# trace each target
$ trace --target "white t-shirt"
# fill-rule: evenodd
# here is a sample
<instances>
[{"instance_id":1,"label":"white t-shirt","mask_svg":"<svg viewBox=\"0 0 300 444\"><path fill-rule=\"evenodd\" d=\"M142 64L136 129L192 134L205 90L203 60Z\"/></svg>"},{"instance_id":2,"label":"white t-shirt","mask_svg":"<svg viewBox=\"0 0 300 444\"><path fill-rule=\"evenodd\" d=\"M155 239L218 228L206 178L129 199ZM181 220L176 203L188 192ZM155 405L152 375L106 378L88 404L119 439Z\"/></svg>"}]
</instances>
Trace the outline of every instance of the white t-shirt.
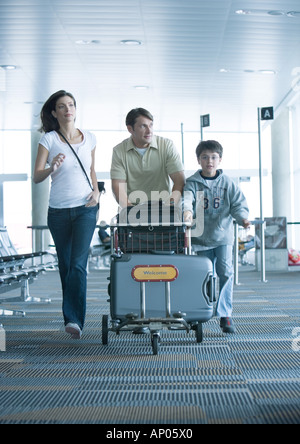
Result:
<instances>
[{"instance_id":1,"label":"white t-shirt","mask_svg":"<svg viewBox=\"0 0 300 444\"><path fill-rule=\"evenodd\" d=\"M55 171L51 175L51 188L50 193L49 206L53 208L71 208L86 205L88 196L92 191L82 169L70 147L64 142L62 142L56 131L51 131L43 135L39 143L49 151L48 162L50 165L54 157L61 153L65 155L64 163ZM72 145L83 165L90 180L90 170L92 161L91 152L96 146L96 138L92 133L85 131L81 131L84 137L82 143Z\"/></svg>"}]
</instances>

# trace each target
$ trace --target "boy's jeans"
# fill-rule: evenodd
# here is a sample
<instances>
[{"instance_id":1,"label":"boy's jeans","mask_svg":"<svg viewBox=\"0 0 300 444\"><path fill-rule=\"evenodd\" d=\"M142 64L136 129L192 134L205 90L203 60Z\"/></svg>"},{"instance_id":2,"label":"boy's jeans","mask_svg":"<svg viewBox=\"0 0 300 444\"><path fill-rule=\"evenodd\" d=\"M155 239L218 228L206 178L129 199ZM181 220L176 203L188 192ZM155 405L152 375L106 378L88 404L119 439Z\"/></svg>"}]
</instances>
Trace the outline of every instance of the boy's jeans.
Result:
<instances>
[{"instance_id":1,"label":"boy's jeans","mask_svg":"<svg viewBox=\"0 0 300 444\"><path fill-rule=\"evenodd\" d=\"M234 275L233 266L233 259L232 255L233 247L230 245L224 245L208 250L198 251L196 255L208 257L214 264L216 260L216 272L219 278L220 282L220 293L219 298L216 309L216 315L220 317L231 317L233 308L232 306L233 292L233 279Z\"/></svg>"},{"instance_id":2,"label":"boy's jeans","mask_svg":"<svg viewBox=\"0 0 300 444\"><path fill-rule=\"evenodd\" d=\"M92 207L81 206L81 207L58 209L49 208L48 213L48 225L55 244L58 258L60 276L62 285L63 297L63 312L65 324L71 323L75 323L82 329L84 324L86 309L87 275L86 270L90 244L95 229L98 206Z\"/></svg>"}]
</instances>

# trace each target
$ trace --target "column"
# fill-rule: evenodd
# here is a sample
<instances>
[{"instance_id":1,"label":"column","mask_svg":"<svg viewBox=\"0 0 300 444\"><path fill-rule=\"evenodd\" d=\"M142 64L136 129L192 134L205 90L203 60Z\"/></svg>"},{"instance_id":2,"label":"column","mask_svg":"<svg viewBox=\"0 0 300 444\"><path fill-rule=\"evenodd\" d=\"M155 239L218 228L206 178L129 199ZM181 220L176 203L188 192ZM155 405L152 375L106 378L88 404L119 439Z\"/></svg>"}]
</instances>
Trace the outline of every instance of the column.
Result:
<instances>
[{"instance_id":1,"label":"column","mask_svg":"<svg viewBox=\"0 0 300 444\"><path fill-rule=\"evenodd\" d=\"M290 115L289 110L287 107L274 121L272 125L272 175L273 197L273 216L275 217L286 216L288 221L289 221L292 216L292 192L291 173L290 169L291 159L290 120Z\"/></svg>"},{"instance_id":2,"label":"column","mask_svg":"<svg viewBox=\"0 0 300 444\"><path fill-rule=\"evenodd\" d=\"M293 141L293 155L292 159L291 166L293 177L294 191L293 214L293 220L290 222L297 222L297 225L290 227L290 231L292 228L292 241L290 247L300 251L300 225L298 224L300 221L300 204L299 200L300 178L300 152L299 148L300 138L300 98L298 98L291 108L292 125Z\"/></svg>"},{"instance_id":3,"label":"column","mask_svg":"<svg viewBox=\"0 0 300 444\"><path fill-rule=\"evenodd\" d=\"M40 225L39 226L47 225L47 217L49 198L49 178L44 181L44 182L37 184L32 183L32 226ZM32 171L33 173L38 147L39 141L41 137L41 133L36 131L31 133L31 142L32 164ZM35 247L36 251L42 250L41 238L40 237L40 232L36 231L33 235L35 235ZM50 243L50 235L48 231L44 231L44 249L48 249L49 241Z\"/></svg>"}]
</instances>

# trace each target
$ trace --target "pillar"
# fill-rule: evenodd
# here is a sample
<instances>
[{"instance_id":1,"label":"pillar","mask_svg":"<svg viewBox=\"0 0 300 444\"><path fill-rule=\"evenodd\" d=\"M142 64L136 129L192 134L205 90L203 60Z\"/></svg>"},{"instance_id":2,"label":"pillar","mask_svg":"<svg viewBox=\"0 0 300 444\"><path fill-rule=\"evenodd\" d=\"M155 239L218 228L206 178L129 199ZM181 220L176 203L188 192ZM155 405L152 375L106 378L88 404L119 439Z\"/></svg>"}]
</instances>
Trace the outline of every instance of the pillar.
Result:
<instances>
[{"instance_id":1,"label":"pillar","mask_svg":"<svg viewBox=\"0 0 300 444\"><path fill-rule=\"evenodd\" d=\"M6 333L1 323L0 325L0 351L1 351L5 352L6 350Z\"/></svg>"},{"instance_id":2,"label":"pillar","mask_svg":"<svg viewBox=\"0 0 300 444\"><path fill-rule=\"evenodd\" d=\"M289 109L287 107L274 121L272 125L272 175L273 197L273 217L286 217L288 221L292 218L292 186L290 166L291 162L290 117Z\"/></svg>"},{"instance_id":3,"label":"pillar","mask_svg":"<svg viewBox=\"0 0 300 444\"><path fill-rule=\"evenodd\" d=\"M44 182L37 184L32 183L32 226L47 226L47 217L49 198L49 178L44 181ZM41 133L36 131L31 133L31 142L32 164L32 172L34 171L34 167L37 154L39 141L41 137ZM40 232L36 231L35 234L35 250L38 251L42 250L42 246L41 241ZM50 235L48 231L44 231L44 249L48 249L49 241L50 243Z\"/></svg>"}]
</instances>

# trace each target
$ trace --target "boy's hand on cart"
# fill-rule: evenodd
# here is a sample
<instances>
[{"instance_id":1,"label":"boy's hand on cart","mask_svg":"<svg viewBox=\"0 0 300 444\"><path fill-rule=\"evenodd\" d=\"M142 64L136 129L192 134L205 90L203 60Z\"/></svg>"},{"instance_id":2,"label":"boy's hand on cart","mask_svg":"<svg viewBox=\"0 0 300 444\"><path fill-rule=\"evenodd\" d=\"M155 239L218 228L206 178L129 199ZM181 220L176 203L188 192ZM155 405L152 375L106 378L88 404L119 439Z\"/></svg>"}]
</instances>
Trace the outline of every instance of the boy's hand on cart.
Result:
<instances>
[{"instance_id":1,"label":"boy's hand on cart","mask_svg":"<svg viewBox=\"0 0 300 444\"><path fill-rule=\"evenodd\" d=\"M247 229L250 228L251 224L251 222L247 219L243 219L242 224L243 228Z\"/></svg>"},{"instance_id":2,"label":"boy's hand on cart","mask_svg":"<svg viewBox=\"0 0 300 444\"><path fill-rule=\"evenodd\" d=\"M193 213L190 211L185 211L183 216L184 218L184 222L188 222L192 223L193 221Z\"/></svg>"}]
</instances>

